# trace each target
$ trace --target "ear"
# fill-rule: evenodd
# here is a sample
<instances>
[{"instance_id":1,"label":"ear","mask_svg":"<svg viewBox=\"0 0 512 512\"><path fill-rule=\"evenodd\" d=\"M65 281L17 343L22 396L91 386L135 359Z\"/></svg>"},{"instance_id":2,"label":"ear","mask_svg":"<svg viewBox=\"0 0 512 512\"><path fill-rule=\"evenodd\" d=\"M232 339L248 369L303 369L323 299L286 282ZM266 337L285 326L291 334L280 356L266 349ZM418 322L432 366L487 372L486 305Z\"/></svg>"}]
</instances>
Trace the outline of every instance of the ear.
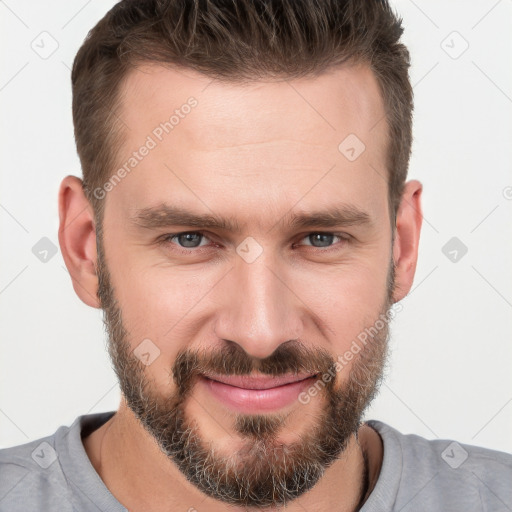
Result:
<instances>
[{"instance_id":1,"label":"ear","mask_svg":"<svg viewBox=\"0 0 512 512\"><path fill-rule=\"evenodd\" d=\"M393 302L397 302L405 297L410 290L414 279L418 255L418 250L422 220L421 200L422 184L416 180L411 180L405 184L403 194L397 213L395 238L393 246L393 258L395 265L395 288L393 296Z\"/></svg>"},{"instance_id":2,"label":"ear","mask_svg":"<svg viewBox=\"0 0 512 512\"><path fill-rule=\"evenodd\" d=\"M100 308L100 303L97 296L98 280L96 273L97 256L96 247L96 233L92 206L85 196L82 186L82 180L74 176L68 176L62 180L59 192L59 214L60 222L58 235L61 251L67 268L70 274L75 292L84 303L95 308Z\"/></svg>"}]
</instances>

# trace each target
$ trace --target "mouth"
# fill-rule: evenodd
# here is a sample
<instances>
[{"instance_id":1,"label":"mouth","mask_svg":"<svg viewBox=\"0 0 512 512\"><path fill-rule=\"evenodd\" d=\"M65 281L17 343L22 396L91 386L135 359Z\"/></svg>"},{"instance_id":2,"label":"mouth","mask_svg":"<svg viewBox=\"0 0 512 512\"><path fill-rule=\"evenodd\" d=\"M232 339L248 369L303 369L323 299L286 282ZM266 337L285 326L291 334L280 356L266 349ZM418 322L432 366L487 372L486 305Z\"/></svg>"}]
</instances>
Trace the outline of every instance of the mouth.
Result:
<instances>
[{"instance_id":1,"label":"mouth","mask_svg":"<svg viewBox=\"0 0 512 512\"><path fill-rule=\"evenodd\" d=\"M239 412L251 413L275 411L290 405L297 401L299 394L313 383L318 374L290 374L278 377L266 376L247 376L201 375L200 380L214 398L230 409Z\"/></svg>"}]
</instances>

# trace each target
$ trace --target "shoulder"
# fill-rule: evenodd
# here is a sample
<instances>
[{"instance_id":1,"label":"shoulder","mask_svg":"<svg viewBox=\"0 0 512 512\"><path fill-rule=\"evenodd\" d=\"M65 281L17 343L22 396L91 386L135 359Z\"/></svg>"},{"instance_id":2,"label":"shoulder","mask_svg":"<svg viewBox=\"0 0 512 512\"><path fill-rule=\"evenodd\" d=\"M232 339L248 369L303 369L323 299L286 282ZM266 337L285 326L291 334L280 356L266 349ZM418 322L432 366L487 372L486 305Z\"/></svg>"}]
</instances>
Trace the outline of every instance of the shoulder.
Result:
<instances>
[{"instance_id":1,"label":"shoulder","mask_svg":"<svg viewBox=\"0 0 512 512\"><path fill-rule=\"evenodd\" d=\"M58 461L57 452L55 448L55 434L23 444L0 450L0 511L9 510L35 510L42 504L38 500L51 489L53 493L57 493L64 497L66 493L66 483ZM71 503L67 509L63 502L61 511L72 510Z\"/></svg>"},{"instance_id":2,"label":"shoulder","mask_svg":"<svg viewBox=\"0 0 512 512\"><path fill-rule=\"evenodd\" d=\"M512 454L444 439L429 440L414 434L403 434L382 422L372 420L367 423L380 433L385 450L381 474L395 472L396 498L402 507L406 505L412 510L462 510L466 511L481 510L501 510L512 506Z\"/></svg>"},{"instance_id":3,"label":"shoulder","mask_svg":"<svg viewBox=\"0 0 512 512\"><path fill-rule=\"evenodd\" d=\"M0 449L0 512L9 511L56 510L66 512L75 510L76 498L76 487L73 483L72 469L76 468L83 478L91 471L80 439L85 429L95 428L110 417L113 413L99 413L99 414L78 416L71 426L61 426L54 434L16 446Z\"/></svg>"}]
</instances>

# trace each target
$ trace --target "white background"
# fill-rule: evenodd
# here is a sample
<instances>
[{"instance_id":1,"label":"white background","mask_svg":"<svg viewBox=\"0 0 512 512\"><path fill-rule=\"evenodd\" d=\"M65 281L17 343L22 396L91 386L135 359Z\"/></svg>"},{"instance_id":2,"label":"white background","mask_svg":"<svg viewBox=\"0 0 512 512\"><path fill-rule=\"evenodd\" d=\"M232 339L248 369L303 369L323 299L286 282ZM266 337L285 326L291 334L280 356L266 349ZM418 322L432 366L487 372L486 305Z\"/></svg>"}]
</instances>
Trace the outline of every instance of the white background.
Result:
<instances>
[{"instance_id":1,"label":"white background","mask_svg":"<svg viewBox=\"0 0 512 512\"><path fill-rule=\"evenodd\" d=\"M409 176L424 183L424 220L415 285L392 327L390 371L367 417L383 420L405 433L415 433L430 438L446 438L512 452L512 199L512 26L512 1L399 0L393 3L405 22L404 40L412 54L411 80L415 91L415 138ZM60 252L44 264L33 254L32 247L44 236L58 246L57 192L61 179L68 174L82 176L74 145L71 112L70 69L75 55L87 32L114 3L100 0L28 2L9 0L0 3L0 31L4 37L0 81L1 126L0 249L0 447L15 445L53 433L61 425L71 423L77 415L117 409L120 394L106 353L101 311L86 307L75 295ZM467 246L469 252L454 263L441 250L454 235ZM44 37L47 52L55 38L59 48L45 60L32 49ZM468 49L458 57L467 40Z\"/></svg>"}]
</instances>

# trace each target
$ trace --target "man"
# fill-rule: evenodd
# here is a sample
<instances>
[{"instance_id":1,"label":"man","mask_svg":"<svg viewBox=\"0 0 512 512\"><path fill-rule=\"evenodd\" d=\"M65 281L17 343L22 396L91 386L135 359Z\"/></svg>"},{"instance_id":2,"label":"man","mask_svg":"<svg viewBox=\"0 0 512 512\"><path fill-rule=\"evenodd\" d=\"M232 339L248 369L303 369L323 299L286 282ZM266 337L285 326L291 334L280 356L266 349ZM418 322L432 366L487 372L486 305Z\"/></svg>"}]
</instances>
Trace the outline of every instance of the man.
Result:
<instances>
[{"instance_id":1,"label":"man","mask_svg":"<svg viewBox=\"0 0 512 512\"><path fill-rule=\"evenodd\" d=\"M0 452L0 510L218 511L286 508L290 511L504 510L512 508L512 456L448 441L406 436L378 420L362 421L364 411L376 394L386 360L389 323L413 283L421 225L421 183L406 179L411 144L412 92L408 77L409 53L400 42L401 24L385 1L250 1L121 1L92 30L77 55L72 71L75 135L84 177L65 177L59 193L59 242L77 294L87 305L103 309L112 361L123 396L117 412L79 416L71 427L61 427L54 435Z\"/></svg>"}]
</instances>

